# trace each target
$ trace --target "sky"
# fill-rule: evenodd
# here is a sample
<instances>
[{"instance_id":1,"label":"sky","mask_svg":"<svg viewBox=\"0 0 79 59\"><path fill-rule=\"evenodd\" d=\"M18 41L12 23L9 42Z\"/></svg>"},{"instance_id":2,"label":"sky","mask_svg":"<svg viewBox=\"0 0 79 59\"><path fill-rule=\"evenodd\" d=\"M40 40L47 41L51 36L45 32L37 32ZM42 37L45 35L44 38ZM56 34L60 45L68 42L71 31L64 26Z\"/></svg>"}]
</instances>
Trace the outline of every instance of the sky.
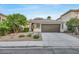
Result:
<instances>
[{"instance_id":1,"label":"sky","mask_svg":"<svg viewBox=\"0 0 79 59\"><path fill-rule=\"evenodd\" d=\"M0 13L8 15L8 14L19 13L24 15L28 18L26 19L32 19L37 17L41 17L46 18L47 16L51 16L53 20L55 20L61 16L59 15L61 15L69 10L74 9L79 9L79 4L0 4Z\"/></svg>"}]
</instances>

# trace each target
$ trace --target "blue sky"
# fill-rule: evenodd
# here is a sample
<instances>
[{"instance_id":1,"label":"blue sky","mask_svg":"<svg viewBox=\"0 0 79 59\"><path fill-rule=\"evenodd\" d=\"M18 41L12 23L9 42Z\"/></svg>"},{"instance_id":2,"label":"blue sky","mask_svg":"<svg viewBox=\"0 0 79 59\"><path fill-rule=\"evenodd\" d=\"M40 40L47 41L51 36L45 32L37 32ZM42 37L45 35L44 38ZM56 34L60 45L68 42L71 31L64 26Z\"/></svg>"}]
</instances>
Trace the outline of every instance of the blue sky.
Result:
<instances>
[{"instance_id":1,"label":"blue sky","mask_svg":"<svg viewBox=\"0 0 79 59\"><path fill-rule=\"evenodd\" d=\"M37 17L41 17L46 18L47 16L51 16L53 20L54 19L55 20L56 19L62 14L71 9L79 9L79 4L3 4L1 5L0 3L0 13L7 14L19 13L23 14L29 19Z\"/></svg>"}]
</instances>

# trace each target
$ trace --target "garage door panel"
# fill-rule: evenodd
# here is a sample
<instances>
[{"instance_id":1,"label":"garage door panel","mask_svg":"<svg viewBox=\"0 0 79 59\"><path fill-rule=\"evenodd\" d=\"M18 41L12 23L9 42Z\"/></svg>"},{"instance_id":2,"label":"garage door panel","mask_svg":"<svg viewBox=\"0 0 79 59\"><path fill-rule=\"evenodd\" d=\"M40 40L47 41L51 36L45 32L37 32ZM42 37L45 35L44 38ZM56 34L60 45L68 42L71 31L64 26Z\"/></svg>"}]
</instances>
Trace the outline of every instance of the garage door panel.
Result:
<instances>
[{"instance_id":1,"label":"garage door panel","mask_svg":"<svg viewBox=\"0 0 79 59\"><path fill-rule=\"evenodd\" d=\"M41 28L42 26L41 30L42 28L42 32L59 32L60 30L60 25L58 24L42 24Z\"/></svg>"}]
</instances>

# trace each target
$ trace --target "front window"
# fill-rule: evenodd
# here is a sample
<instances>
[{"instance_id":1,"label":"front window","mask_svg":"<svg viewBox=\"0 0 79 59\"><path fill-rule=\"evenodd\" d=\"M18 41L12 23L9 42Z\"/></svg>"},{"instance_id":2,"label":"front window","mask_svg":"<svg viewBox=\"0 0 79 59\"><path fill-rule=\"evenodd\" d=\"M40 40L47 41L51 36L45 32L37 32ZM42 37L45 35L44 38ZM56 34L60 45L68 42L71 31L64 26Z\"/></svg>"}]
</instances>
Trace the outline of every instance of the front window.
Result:
<instances>
[{"instance_id":1,"label":"front window","mask_svg":"<svg viewBox=\"0 0 79 59\"><path fill-rule=\"evenodd\" d=\"M36 28L40 28L40 24L36 24Z\"/></svg>"}]
</instances>

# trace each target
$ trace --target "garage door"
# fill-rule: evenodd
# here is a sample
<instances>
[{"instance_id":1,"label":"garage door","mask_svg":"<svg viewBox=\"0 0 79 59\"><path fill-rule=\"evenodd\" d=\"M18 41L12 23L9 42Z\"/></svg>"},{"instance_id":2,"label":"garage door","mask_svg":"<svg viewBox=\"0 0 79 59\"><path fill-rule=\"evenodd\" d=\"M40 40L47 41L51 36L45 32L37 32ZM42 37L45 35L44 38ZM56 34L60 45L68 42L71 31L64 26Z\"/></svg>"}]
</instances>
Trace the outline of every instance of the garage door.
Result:
<instances>
[{"instance_id":1,"label":"garage door","mask_svg":"<svg viewBox=\"0 0 79 59\"><path fill-rule=\"evenodd\" d=\"M60 25L58 24L42 24L41 28L42 30L42 32L60 32Z\"/></svg>"}]
</instances>

